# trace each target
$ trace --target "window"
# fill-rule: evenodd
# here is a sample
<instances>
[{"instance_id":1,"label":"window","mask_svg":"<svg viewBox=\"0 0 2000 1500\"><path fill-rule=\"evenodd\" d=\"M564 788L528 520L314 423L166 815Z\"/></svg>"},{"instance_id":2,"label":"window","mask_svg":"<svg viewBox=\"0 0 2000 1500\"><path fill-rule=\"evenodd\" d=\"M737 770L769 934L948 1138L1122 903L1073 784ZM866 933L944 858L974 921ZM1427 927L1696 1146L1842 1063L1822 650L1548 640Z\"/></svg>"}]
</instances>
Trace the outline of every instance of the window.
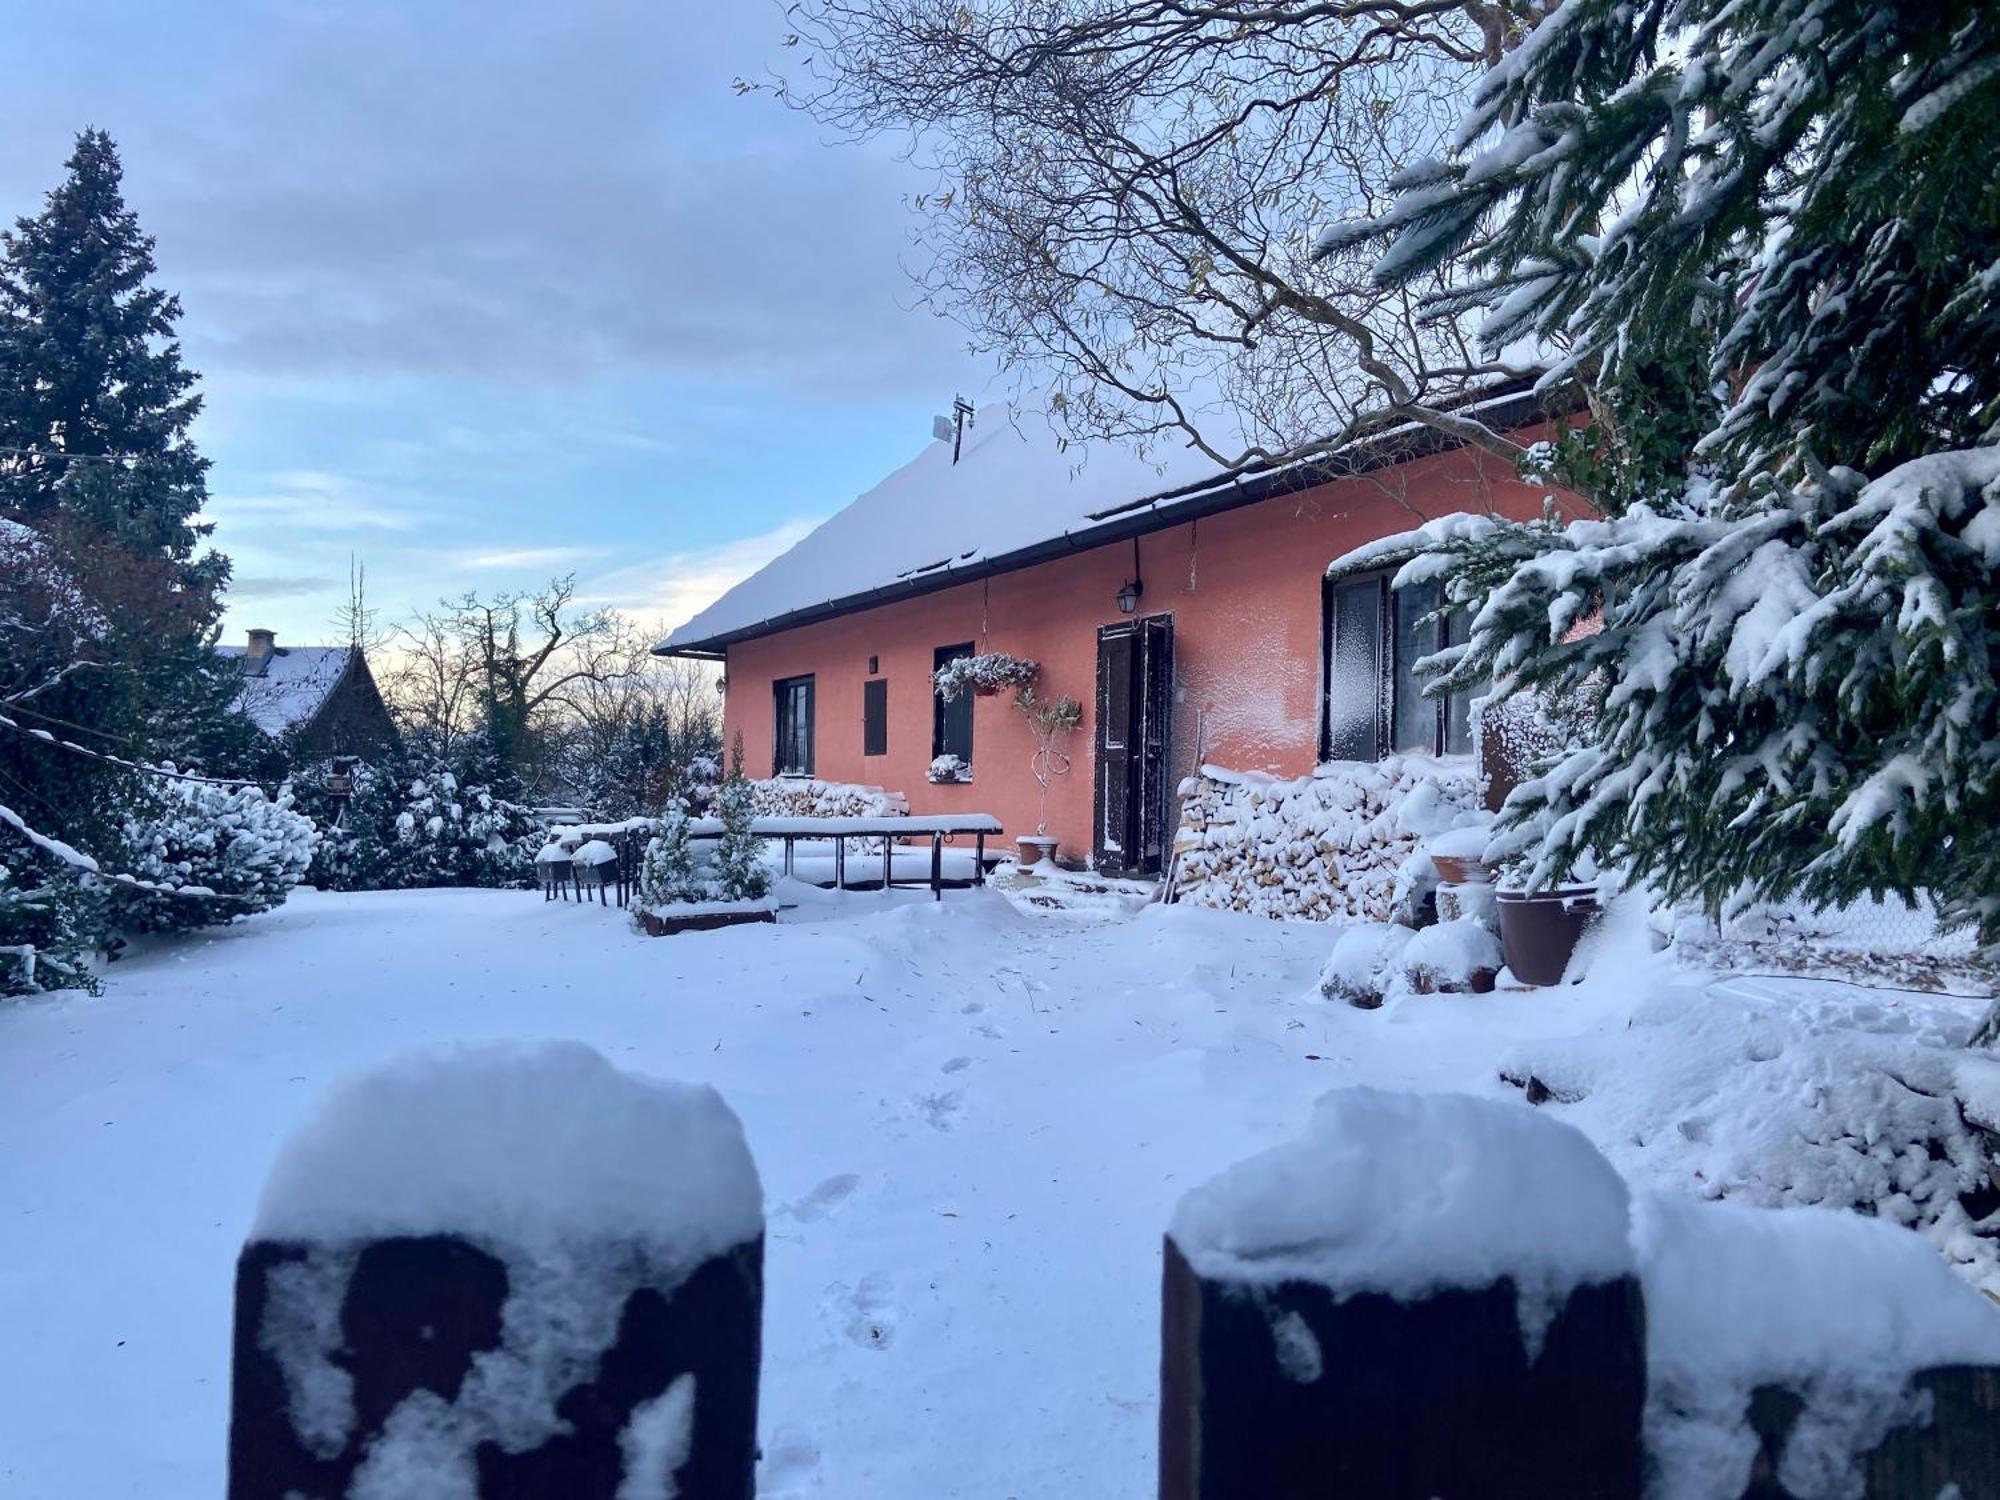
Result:
<instances>
[{"instance_id":1,"label":"window","mask_svg":"<svg viewBox=\"0 0 2000 1500\"><path fill-rule=\"evenodd\" d=\"M813 675L778 679L774 684L775 701L773 775L810 775L814 768L814 710L815 688Z\"/></svg>"},{"instance_id":2,"label":"window","mask_svg":"<svg viewBox=\"0 0 2000 1500\"><path fill-rule=\"evenodd\" d=\"M1382 622L1385 581L1378 576L1359 580L1346 580L1328 586L1325 615L1325 707L1322 746L1324 758L1338 760L1375 760L1381 757L1382 661Z\"/></svg>"},{"instance_id":3,"label":"window","mask_svg":"<svg viewBox=\"0 0 2000 1500\"><path fill-rule=\"evenodd\" d=\"M956 698L948 702L934 691L933 758L954 754L967 768L973 764L973 693L962 690ZM934 653L934 670L954 660L974 655L973 643L938 648Z\"/></svg>"},{"instance_id":4,"label":"window","mask_svg":"<svg viewBox=\"0 0 2000 1500\"><path fill-rule=\"evenodd\" d=\"M879 756L887 753L887 680L878 678L864 682L863 703L863 756Z\"/></svg>"},{"instance_id":5,"label":"window","mask_svg":"<svg viewBox=\"0 0 2000 1500\"><path fill-rule=\"evenodd\" d=\"M1428 582L1393 591L1387 572L1329 582L1325 590L1323 626L1324 700L1321 758L1375 760L1388 753L1461 754L1471 751L1468 691L1441 699L1425 697L1415 664L1442 646L1463 639L1463 613L1455 613L1441 622L1430 618L1443 602L1439 585Z\"/></svg>"}]
</instances>

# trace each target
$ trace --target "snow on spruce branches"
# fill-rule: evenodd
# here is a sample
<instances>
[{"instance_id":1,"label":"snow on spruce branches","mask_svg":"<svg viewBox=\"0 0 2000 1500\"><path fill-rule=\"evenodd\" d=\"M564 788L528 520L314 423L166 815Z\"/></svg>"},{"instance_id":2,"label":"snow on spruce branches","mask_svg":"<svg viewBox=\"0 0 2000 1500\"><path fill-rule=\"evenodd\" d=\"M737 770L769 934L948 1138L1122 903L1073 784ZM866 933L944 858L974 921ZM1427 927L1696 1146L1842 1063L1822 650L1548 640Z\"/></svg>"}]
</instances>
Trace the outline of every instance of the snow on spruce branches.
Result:
<instances>
[{"instance_id":1,"label":"snow on spruce branches","mask_svg":"<svg viewBox=\"0 0 2000 1500\"><path fill-rule=\"evenodd\" d=\"M1676 896L1802 895L1829 902L1874 892L1934 891L1944 914L2000 944L2000 695L2000 145L2000 12L1973 0L1829 6L1809 0L1564 0L1487 76L1461 129L1455 158L1413 168L1385 218L1322 235L1328 250L1386 239L1377 277L1401 285L1456 256L1462 268L1439 313L1482 307L1495 345L1529 337L1563 353L1544 385L1575 381L1591 417L1539 455L1549 478L1593 499L1605 519L1568 527L1490 523L1431 536L1398 581L1434 578L1476 615L1467 642L1432 662L1436 691L1495 681L1596 699L1597 728L1509 799L1502 836L1538 881L1556 878L1583 852L1626 864Z\"/></svg>"}]
</instances>

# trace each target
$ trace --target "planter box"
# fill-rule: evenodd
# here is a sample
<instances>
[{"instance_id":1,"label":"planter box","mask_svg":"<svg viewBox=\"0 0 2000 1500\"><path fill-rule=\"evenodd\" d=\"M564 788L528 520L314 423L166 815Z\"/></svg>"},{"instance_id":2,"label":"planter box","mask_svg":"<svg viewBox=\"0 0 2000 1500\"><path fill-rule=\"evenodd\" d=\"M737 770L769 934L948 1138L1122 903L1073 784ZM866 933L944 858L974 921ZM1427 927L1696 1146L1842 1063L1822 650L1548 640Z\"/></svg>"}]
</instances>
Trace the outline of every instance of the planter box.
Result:
<instances>
[{"instance_id":1,"label":"planter box","mask_svg":"<svg viewBox=\"0 0 2000 1500\"><path fill-rule=\"evenodd\" d=\"M663 914L649 909L638 912L641 923L647 935L658 937L693 931L706 931L753 923L775 923L776 912L773 906L759 903L731 909L698 908L682 915Z\"/></svg>"}]
</instances>

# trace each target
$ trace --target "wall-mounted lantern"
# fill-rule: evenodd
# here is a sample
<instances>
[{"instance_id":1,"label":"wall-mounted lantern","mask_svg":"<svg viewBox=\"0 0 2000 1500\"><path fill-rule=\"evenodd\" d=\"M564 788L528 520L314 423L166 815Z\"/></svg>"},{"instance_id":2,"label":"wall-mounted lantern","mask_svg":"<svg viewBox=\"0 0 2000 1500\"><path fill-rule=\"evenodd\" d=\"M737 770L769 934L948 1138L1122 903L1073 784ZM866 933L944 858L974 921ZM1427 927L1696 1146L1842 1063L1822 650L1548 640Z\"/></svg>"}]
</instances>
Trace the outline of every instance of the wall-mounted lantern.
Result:
<instances>
[{"instance_id":1,"label":"wall-mounted lantern","mask_svg":"<svg viewBox=\"0 0 2000 1500\"><path fill-rule=\"evenodd\" d=\"M1118 609L1123 614L1131 614L1135 611L1138 601L1143 593L1143 580L1135 578L1122 585L1115 596Z\"/></svg>"}]
</instances>

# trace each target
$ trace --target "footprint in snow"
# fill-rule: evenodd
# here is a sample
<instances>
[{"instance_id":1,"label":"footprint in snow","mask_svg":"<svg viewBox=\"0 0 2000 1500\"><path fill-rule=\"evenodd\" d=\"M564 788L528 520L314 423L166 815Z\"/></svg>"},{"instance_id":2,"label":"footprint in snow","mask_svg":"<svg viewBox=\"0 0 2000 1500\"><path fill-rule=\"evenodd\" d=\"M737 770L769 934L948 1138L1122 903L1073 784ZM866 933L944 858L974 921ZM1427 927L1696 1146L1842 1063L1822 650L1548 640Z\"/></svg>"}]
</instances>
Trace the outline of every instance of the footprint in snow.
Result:
<instances>
[{"instance_id":1,"label":"footprint in snow","mask_svg":"<svg viewBox=\"0 0 2000 1500\"><path fill-rule=\"evenodd\" d=\"M820 1465L820 1451L806 1432L799 1428L787 1426L776 1429L763 1441L758 1478L758 1493L776 1500L782 1496L806 1493L814 1484Z\"/></svg>"},{"instance_id":2,"label":"footprint in snow","mask_svg":"<svg viewBox=\"0 0 2000 1500\"><path fill-rule=\"evenodd\" d=\"M785 1206L783 1211L799 1222L812 1222L826 1217L843 1204L857 1188L860 1180L857 1174L848 1173L834 1176L823 1181L802 1197Z\"/></svg>"},{"instance_id":3,"label":"footprint in snow","mask_svg":"<svg viewBox=\"0 0 2000 1500\"><path fill-rule=\"evenodd\" d=\"M917 1117L939 1131L950 1131L963 1107L963 1089L954 1089L914 1095L911 1102Z\"/></svg>"},{"instance_id":4,"label":"footprint in snow","mask_svg":"<svg viewBox=\"0 0 2000 1500\"><path fill-rule=\"evenodd\" d=\"M957 1056L946 1061L941 1067L941 1071L946 1074L959 1073L971 1065L972 1059L966 1056Z\"/></svg>"},{"instance_id":5,"label":"footprint in snow","mask_svg":"<svg viewBox=\"0 0 2000 1500\"><path fill-rule=\"evenodd\" d=\"M879 1350L888 1349L895 1339L899 1314L893 1295L891 1279L882 1273L870 1273L857 1284L835 1283L829 1287L821 1303L822 1314L830 1325L858 1347Z\"/></svg>"}]
</instances>

